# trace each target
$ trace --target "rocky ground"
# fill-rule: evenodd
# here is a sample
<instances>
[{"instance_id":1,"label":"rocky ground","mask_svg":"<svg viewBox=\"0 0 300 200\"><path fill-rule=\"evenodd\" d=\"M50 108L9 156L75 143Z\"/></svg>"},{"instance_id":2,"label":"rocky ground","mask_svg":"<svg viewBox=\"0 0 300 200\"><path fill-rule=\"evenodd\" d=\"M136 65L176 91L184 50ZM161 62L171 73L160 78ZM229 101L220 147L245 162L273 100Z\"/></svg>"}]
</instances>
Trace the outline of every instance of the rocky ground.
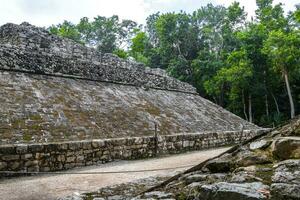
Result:
<instances>
[{"instance_id":1,"label":"rocky ground","mask_svg":"<svg viewBox=\"0 0 300 200\"><path fill-rule=\"evenodd\" d=\"M59 199L60 200L104 200L108 199L109 200L132 199L136 196L137 196L144 191L161 183L165 181L171 177L149 177L151 178L141 179L133 182L116 185L103 188L95 192L83 194L79 194Z\"/></svg>"},{"instance_id":2,"label":"rocky ground","mask_svg":"<svg viewBox=\"0 0 300 200\"><path fill-rule=\"evenodd\" d=\"M278 200L293 200L300 199L300 119L299 117L286 125L271 131L230 149L226 152L215 158L202 163L183 173L164 181L163 178L151 178L128 184L124 184L102 189L96 192L69 198L72 199L100 200L127 199L134 199L138 200L145 199L188 199L211 200L261 200L265 199Z\"/></svg>"}]
</instances>

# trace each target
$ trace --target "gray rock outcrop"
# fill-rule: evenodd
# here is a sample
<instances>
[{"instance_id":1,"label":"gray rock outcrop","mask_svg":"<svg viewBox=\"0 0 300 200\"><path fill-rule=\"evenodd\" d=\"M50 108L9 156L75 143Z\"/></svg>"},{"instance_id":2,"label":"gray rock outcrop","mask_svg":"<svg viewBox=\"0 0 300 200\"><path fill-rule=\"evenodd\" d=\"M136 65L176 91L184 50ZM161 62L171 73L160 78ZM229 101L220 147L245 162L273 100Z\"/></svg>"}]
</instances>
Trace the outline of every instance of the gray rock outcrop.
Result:
<instances>
[{"instance_id":1,"label":"gray rock outcrop","mask_svg":"<svg viewBox=\"0 0 300 200\"><path fill-rule=\"evenodd\" d=\"M208 185L204 185L199 188L199 194L196 198L203 200L223 200L227 199L234 200L240 199L255 200L261 200L266 199L266 196L259 192L259 190L265 190L269 189L269 187L259 182L245 183L239 184L241 183L231 183L221 182L216 184Z\"/></svg>"}]
</instances>

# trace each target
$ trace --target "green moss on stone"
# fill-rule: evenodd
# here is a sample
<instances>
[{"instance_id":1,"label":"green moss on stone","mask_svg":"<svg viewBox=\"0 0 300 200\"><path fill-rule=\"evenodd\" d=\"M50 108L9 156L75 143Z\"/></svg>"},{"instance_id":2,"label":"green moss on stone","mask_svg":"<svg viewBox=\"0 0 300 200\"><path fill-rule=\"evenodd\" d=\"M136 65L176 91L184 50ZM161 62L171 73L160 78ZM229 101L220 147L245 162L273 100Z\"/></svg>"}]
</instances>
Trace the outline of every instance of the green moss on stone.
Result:
<instances>
[{"instance_id":1,"label":"green moss on stone","mask_svg":"<svg viewBox=\"0 0 300 200\"><path fill-rule=\"evenodd\" d=\"M31 141L32 139L32 135L27 133L24 133L23 136L23 140L27 142Z\"/></svg>"},{"instance_id":2,"label":"green moss on stone","mask_svg":"<svg viewBox=\"0 0 300 200\"><path fill-rule=\"evenodd\" d=\"M256 165L256 169L257 169L255 173L255 177L256 175L257 177L262 179L264 184L270 185L272 182L272 177L274 173L273 168L272 170L273 164L267 164L265 165Z\"/></svg>"}]
</instances>

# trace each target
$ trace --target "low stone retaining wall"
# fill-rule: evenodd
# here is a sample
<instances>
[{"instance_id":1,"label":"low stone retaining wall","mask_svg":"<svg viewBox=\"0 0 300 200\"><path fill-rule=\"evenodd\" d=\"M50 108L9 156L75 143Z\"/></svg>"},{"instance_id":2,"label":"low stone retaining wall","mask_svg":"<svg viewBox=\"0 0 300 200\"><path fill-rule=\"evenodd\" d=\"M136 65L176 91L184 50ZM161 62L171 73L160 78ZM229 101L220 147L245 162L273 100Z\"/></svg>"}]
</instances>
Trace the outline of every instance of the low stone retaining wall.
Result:
<instances>
[{"instance_id":1,"label":"low stone retaining wall","mask_svg":"<svg viewBox=\"0 0 300 200\"><path fill-rule=\"evenodd\" d=\"M241 132L213 132L186 134L160 136L156 137L137 137L112 139L96 140L71 142L36 144L28 144L6 145L0 146L0 171L39 172L55 171L69 169L76 167L94 165L109 162L117 159L126 160L148 158L157 155L181 153L182 152L212 148L236 144L251 138L256 135L262 133L264 129L259 130L245 131L241 136ZM0 174L1 177L5 174Z\"/></svg>"}]
</instances>

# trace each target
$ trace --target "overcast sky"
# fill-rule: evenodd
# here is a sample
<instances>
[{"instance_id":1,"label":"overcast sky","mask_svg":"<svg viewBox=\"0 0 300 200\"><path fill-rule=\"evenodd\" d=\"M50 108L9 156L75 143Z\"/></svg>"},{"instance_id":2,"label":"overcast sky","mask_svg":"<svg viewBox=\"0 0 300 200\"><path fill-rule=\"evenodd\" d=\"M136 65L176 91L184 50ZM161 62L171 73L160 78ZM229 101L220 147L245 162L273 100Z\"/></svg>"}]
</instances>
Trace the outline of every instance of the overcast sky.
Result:
<instances>
[{"instance_id":1,"label":"overcast sky","mask_svg":"<svg viewBox=\"0 0 300 200\"><path fill-rule=\"evenodd\" d=\"M164 12L185 10L183 11L191 12L208 3L228 5L235 0L0 0L0 25L10 22L19 24L24 21L26 21L32 24L40 26L48 26L53 24L57 24L65 20L71 21L77 23L81 17L87 17L92 18L98 15L105 16L119 15L123 19L130 19L140 23L144 23L147 16L158 11ZM255 0L238 0L245 9L250 15L254 15L255 5ZM298 0L275 0L274 3L283 2L286 11L294 9L294 5L300 1Z\"/></svg>"}]
</instances>

